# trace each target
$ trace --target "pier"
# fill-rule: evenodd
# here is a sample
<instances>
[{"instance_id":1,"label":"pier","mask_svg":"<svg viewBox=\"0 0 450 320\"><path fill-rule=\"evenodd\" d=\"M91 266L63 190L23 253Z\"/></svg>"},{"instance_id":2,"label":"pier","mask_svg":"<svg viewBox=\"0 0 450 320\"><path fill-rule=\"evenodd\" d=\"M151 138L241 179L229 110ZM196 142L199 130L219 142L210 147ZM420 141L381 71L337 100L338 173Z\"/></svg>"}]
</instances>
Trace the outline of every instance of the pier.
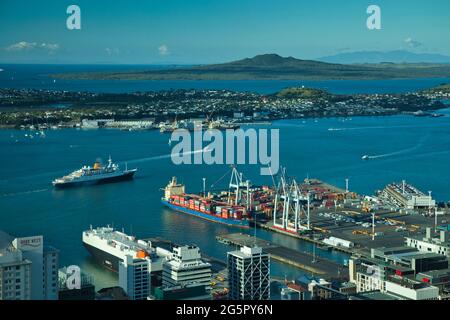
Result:
<instances>
[{"instance_id":1,"label":"pier","mask_svg":"<svg viewBox=\"0 0 450 320\"><path fill-rule=\"evenodd\" d=\"M316 245L321 249L325 249L332 251L338 251L347 254L351 255L359 251L355 248L335 247L333 246L325 245L322 240L316 239L307 235L303 235L296 233L290 232L277 228L275 228L271 222L263 223L257 222L256 224L258 228L267 230L278 233L295 238L308 242L312 243Z\"/></svg>"},{"instance_id":2,"label":"pier","mask_svg":"<svg viewBox=\"0 0 450 320\"><path fill-rule=\"evenodd\" d=\"M290 265L294 266L302 270L327 279L334 278L342 278L348 275L347 266L343 266L333 261L320 257L315 256L309 253L302 252L273 243L247 234L239 233L233 233L216 236L216 240L221 243L229 245L241 246L259 246L266 252L270 254L271 259Z\"/></svg>"}]
</instances>

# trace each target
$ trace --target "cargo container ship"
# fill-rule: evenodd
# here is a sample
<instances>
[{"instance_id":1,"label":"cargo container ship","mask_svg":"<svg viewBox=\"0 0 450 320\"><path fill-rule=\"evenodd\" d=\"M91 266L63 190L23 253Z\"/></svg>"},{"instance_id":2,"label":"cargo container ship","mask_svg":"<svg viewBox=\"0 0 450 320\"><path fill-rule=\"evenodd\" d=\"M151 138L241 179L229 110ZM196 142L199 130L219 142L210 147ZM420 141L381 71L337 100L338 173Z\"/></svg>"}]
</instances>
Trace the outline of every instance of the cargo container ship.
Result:
<instances>
[{"instance_id":1,"label":"cargo container ship","mask_svg":"<svg viewBox=\"0 0 450 320\"><path fill-rule=\"evenodd\" d=\"M161 200L164 205L176 211L192 215L210 221L236 227L245 228L249 228L250 213L246 206L240 205L235 203L232 205L227 202L214 199L211 195L207 196L206 195L186 194L184 185L177 182L177 178L174 176L164 190L164 196Z\"/></svg>"}]
</instances>

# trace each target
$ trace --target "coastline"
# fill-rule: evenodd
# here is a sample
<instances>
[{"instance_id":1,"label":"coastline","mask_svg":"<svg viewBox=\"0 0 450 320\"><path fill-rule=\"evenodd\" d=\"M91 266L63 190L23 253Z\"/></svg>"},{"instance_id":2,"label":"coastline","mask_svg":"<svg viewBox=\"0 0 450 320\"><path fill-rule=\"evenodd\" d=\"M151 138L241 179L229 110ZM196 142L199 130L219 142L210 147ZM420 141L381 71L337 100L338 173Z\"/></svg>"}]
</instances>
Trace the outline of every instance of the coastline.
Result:
<instances>
[{"instance_id":1,"label":"coastline","mask_svg":"<svg viewBox=\"0 0 450 320\"><path fill-rule=\"evenodd\" d=\"M434 113L442 110L446 110L450 109L450 105L444 105L442 108L430 110L428 110L433 112L422 115L416 115L411 112L401 112L372 115L360 114L344 115L322 116L308 116L300 117L278 118L272 118L267 121L247 121L243 123L236 122L235 124L239 126L258 126L262 125L267 126L271 126L275 122L285 120L306 120L333 119L331 118L343 119L357 117L388 117L397 116L426 117L434 118L435 117L445 117L445 114ZM19 131L26 130L62 130L67 129L90 130L107 130L130 131L149 131L160 130L159 126L156 125L150 128L134 128L115 126L117 127L108 127L86 128L81 127L82 122L70 122L62 124L58 124L50 126L46 125L35 125L33 129L28 126L23 127L14 125L10 125L0 124L0 130L15 130ZM138 122L146 119L127 119L131 122L135 121ZM160 132L164 134L169 132ZM224 128L219 130L225 130Z\"/></svg>"}]
</instances>

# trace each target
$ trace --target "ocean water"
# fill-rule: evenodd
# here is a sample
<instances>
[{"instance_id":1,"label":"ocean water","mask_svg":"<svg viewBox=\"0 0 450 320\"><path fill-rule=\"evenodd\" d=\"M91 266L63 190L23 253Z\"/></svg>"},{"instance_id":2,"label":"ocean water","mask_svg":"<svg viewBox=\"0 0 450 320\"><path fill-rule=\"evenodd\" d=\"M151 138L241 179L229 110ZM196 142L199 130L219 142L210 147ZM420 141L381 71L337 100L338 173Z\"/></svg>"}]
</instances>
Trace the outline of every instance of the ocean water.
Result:
<instances>
[{"instance_id":1,"label":"ocean water","mask_svg":"<svg viewBox=\"0 0 450 320\"><path fill-rule=\"evenodd\" d=\"M176 89L224 89L236 91L249 91L264 94L270 94L287 87L304 86L324 89L337 94L366 93L397 93L410 92L450 82L450 78L411 79L405 80L369 80L361 81L351 80L297 81L262 80L212 81L195 80L191 81L182 80L176 81L169 80L165 81L146 81L130 80L126 81L114 80L56 80L50 77L50 74L71 72L122 71L134 71L153 70L163 68L173 68L177 66L143 65L4 65L0 64L0 68L4 69L0 74L0 88L29 88L55 90L110 92L118 93L122 92L153 91Z\"/></svg>"},{"instance_id":2,"label":"ocean water","mask_svg":"<svg viewBox=\"0 0 450 320\"><path fill-rule=\"evenodd\" d=\"M96 265L82 246L81 233L90 226L102 226L109 224L141 238L159 236L182 244L195 243L207 254L225 260L226 252L233 248L216 242L215 235L239 230L205 221L166 209L160 204L161 190L174 175L186 184L188 192L199 192L202 188L202 178L207 177L207 190L227 189L230 176L220 179L231 169L226 165L174 165L170 158L169 135L154 131L83 130L67 129L46 132L46 138L27 138L28 131L12 130L0 130L0 229L16 236L44 235L46 242L60 249L61 265L77 264L95 277L97 288L117 284L117 276ZM438 118L403 116L336 118L275 121L270 128L280 128L280 163L287 168L288 175L302 179L308 175L344 187L346 178L350 178L350 189L363 194L372 194L388 183L405 179L425 191L432 190L434 197L441 201L450 201L450 109L440 111L446 116ZM100 159L106 161L109 155L123 166L125 162L131 167L138 167L134 181L54 191L51 180ZM400 81L314 82L317 86L323 85L335 92L387 92L392 90L407 91L431 86L445 81L416 79ZM65 83L55 82L58 89L102 91L106 92L169 89L176 82L143 82L109 83L69 81ZM20 66L19 70L1 66L5 71L0 73L0 87L14 87L5 75L13 69L16 73L17 87L33 87L50 88L53 84L40 75L54 72L53 67L36 66L32 67ZM272 92L286 85L286 82L265 81L259 82L195 82L202 88L215 88L222 86L227 89ZM257 229L257 236L300 250L312 250L311 245L289 237ZM239 166L247 178L258 184L272 184L272 178L259 175L259 165ZM297 269L273 262L272 271L273 276L293 278L303 273ZM317 254L344 264L349 257L345 255L317 250ZM195 84L183 82L177 85L187 88ZM363 155L370 155L370 161L360 160Z\"/></svg>"}]
</instances>

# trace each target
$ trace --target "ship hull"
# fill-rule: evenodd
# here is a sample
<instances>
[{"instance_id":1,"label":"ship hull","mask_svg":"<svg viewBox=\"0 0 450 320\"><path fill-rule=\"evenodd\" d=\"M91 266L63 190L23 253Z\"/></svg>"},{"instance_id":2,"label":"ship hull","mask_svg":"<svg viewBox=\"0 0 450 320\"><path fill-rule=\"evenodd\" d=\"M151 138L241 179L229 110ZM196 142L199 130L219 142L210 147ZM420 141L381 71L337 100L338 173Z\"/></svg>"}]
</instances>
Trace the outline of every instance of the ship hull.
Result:
<instances>
[{"instance_id":1,"label":"ship hull","mask_svg":"<svg viewBox=\"0 0 450 320\"><path fill-rule=\"evenodd\" d=\"M248 220L227 219L220 217L204 213L184 207L173 204L163 199L161 201L164 205L173 210L176 211L194 216L213 222L218 223L224 224L229 226L243 228L247 229L250 227Z\"/></svg>"},{"instance_id":2,"label":"ship hull","mask_svg":"<svg viewBox=\"0 0 450 320\"><path fill-rule=\"evenodd\" d=\"M104 251L84 242L83 241L83 245L86 249L89 252L96 262L100 264L110 270L116 272L118 272L120 259L117 257Z\"/></svg>"},{"instance_id":3,"label":"ship hull","mask_svg":"<svg viewBox=\"0 0 450 320\"><path fill-rule=\"evenodd\" d=\"M54 187L57 188L66 188L83 186L88 185L104 184L118 182L127 180L131 180L133 178L136 171L134 170L130 170L120 175L96 179L95 180L79 181L73 181L61 183L54 183Z\"/></svg>"}]
</instances>

